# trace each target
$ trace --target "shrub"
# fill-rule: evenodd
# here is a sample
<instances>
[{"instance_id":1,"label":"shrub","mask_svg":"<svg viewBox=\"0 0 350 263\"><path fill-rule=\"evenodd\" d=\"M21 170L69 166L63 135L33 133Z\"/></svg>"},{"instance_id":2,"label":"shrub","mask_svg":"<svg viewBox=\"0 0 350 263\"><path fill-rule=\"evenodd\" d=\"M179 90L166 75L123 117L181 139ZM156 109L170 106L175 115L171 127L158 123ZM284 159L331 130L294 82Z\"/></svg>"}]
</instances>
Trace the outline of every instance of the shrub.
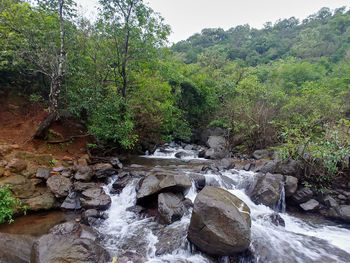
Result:
<instances>
[{"instance_id":1,"label":"shrub","mask_svg":"<svg viewBox=\"0 0 350 263\"><path fill-rule=\"evenodd\" d=\"M12 186L10 185L2 185L4 186L0 186L0 223L6 222L7 221L9 223L13 222L13 215L21 206L21 202L12 195L11 190Z\"/></svg>"}]
</instances>

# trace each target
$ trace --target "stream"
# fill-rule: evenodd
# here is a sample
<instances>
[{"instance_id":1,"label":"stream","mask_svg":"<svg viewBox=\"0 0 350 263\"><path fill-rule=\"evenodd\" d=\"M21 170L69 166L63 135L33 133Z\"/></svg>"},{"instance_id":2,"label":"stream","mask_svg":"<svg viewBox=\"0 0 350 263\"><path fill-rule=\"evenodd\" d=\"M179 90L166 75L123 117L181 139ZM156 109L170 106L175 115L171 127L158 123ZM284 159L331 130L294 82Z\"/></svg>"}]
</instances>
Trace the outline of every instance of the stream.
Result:
<instances>
[{"instance_id":1,"label":"stream","mask_svg":"<svg viewBox=\"0 0 350 263\"><path fill-rule=\"evenodd\" d=\"M216 173L210 172L203 174L206 179L206 184L220 187L227 190L241 199L250 207L252 220L250 254L240 256L239 262L328 262L350 262L350 230L348 225L340 225L316 216L301 216L284 212L285 202L281 200L279 216L285 221L285 226L276 225L271 222L270 215L276 212L266 206L254 204L245 193L248 181L254 179L255 173L241 170L230 169ZM188 242L186 237L192 211L182 217L182 219L167 226L158 224L154 217L143 217L127 208L135 206L136 202L136 186L139 180L135 177L123 190L120 194L110 194L113 203L107 212L110 217L96 228L103 235L102 244L115 256L127 255L131 262L146 261L150 263L166 262L170 263L181 262L191 263L218 262L196 250ZM164 150L157 149L153 155L138 157L131 161L135 164L126 169L133 171L160 171L165 172L170 171L184 174L199 173L202 166L211 162L197 157L197 151L185 150L178 145L168 145ZM185 196L193 202L197 193L194 184ZM186 153L186 157L179 159L174 156L180 151ZM113 182L105 188L107 194L111 190ZM222 257L219 262L229 262L228 258Z\"/></svg>"}]
</instances>

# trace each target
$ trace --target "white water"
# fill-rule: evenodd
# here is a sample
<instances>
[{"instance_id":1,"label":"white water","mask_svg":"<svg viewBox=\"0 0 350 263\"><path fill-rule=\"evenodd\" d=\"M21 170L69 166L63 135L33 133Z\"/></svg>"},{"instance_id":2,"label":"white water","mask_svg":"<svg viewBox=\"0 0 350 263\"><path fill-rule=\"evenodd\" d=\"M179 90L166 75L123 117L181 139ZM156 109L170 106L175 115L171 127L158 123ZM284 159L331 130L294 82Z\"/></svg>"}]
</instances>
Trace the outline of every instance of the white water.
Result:
<instances>
[{"instance_id":1,"label":"white water","mask_svg":"<svg viewBox=\"0 0 350 263\"><path fill-rule=\"evenodd\" d=\"M253 172L232 170L221 172L226 177L212 173L204 174L207 183L214 182L238 197L248 205L251 211L252 225L251 229L252 235L251 249L254 253L255 262L338 262L350 263L350 230L327 223L317 224L283 213L278 213L285 220L285 227L272 224L269 217L274 211L268 207L254 204L244 192L244 186L255 176ZM118 195L112 195L112 204L108 212L110 217L97 229L106 235L104 244L114 256L121 256L127 252L136 253L150 263L166 262L173 263L177 262L208 263L215 262L198 252L192 252L185 236L181 236L180 245L169 253L161 256L156 255L156 244L158 243L157 230L162 227L151 218L142 218L135 213L125 210L136 204L136 195L135 186L139 180L135 179ZM167 226L164 230L174 234L180 229L186 230L190 221L190 212L179 221ZM165 159L174 158L176 152L185 150L181 148L168 146L166 154L156 151L154 155L146 158L161 158ZM186 196L194 202L196 192L194 184ZM181 165L177 170L186 173L193 172L190 166ZM177 237L170 234L168 242L173 243ZM195 151L187 151L192 154L192 158L197 158ZM163 169L172 169L165 164ZM157 169L162 168L158 164ZM226 262L225 258L220 262ZM243 258L241 262L247 262ZM225 181L225 177L230 179Z\"/></svg>"}]
</instances>

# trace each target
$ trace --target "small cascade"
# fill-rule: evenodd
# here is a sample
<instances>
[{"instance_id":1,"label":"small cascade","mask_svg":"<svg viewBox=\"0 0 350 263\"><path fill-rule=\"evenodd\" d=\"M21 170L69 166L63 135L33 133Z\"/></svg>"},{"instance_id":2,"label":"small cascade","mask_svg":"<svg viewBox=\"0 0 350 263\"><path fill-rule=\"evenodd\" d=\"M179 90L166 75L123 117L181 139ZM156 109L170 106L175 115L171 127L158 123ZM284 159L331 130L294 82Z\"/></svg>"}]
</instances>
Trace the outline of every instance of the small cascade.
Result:
<instances>
[{"instance_id":1,"label":"small cascade","mask_svg":"<svg viewBox=\"0 0 350 263\"><path fill-rule=\"evenodd\" d=\"M251 229L251 244L248 252L240 256L238 262L245 263L274 262L309 262L326 263L330 262L349 263L350 255L350 230L326 221L315 223L289 215L286 211L284 187L282 185L280 198L275 211L264 205L256 205L244 191L253 180L256 173L239 170L228 170L224 171L202 173L208 184L223 188L230 192L245 202L250 209L252 222ZM186 236L191 216L191 211L183 216L181 220L175 222L169 226L159 225L154 218L146 218L139 215L132 209L136 204L136 189L139 179L134 179L126 186L120 194L111 195L112 205L107 212L109 216L97 229L104 236L103 245L110 251L113 256L132 255L130 261L136 262L138 256L149 263L176 263L180 262L193 263L217 263L197 250L187 240ZM174 164L170 159L175 158L176 153L186 151L178 145L172 144L157 150L154 155L144 156L145 160L156 159L162 159L154 170L166 172L170 171L189 175L194 172L191 160L199 162L194 150L191 157L187 157L186 161ZM195 200L197 192L194 182L186 195L191 201ZM272 213L285 221L285 226L275 224L271 220ZM159 247L166 247L166 253L158 253ZM223 257L221 262L230 262L229 257ZM149 167L138 166L138 169L149 169ZM106 192L112 185L113 181L106 189Z\"/></svg>"}]
</instances>

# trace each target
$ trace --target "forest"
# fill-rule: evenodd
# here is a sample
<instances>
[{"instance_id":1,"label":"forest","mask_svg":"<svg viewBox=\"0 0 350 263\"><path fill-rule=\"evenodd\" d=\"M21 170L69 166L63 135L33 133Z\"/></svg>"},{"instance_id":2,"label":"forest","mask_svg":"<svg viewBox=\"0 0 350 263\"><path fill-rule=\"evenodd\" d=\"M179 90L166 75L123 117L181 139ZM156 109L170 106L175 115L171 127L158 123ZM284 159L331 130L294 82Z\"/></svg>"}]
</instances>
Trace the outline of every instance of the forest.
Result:
<instances>
[{"instance_id":1,"label":"forest","mask_svg":"<svg viewBox=\"0 0 350 263\"><path fill-rule=\"evenodd\" d=\"M170 141L197 142L199 131L212 126L224 128L230 143L231 151L249 153L257 149L273 148L282 159L301 160L308 167L307 174L311 181L317 183L331 182L349 164L350 146L350 11L345 7L332 10L325 8L301 21L293 17L273 22L267 22L262 29L252 28L248 25L241 25L225 30L219 28L205 29L185 40L170 46L167 39L171 30L162 17L141 0L99 0L100 8L96 20L92 21L80 15L73 0L49 0L33 2L18 0L2 0L0 4L0 84L3 89L15 91L33 102L41 103L47 108L48 116L36 132L36 137L45 137L45 133L51 123L65 116L73 116L83 122L89 133L96 138L96 144L118 147L122 151L144 152L151 146Z\"/></svg>"}]
</instances>

